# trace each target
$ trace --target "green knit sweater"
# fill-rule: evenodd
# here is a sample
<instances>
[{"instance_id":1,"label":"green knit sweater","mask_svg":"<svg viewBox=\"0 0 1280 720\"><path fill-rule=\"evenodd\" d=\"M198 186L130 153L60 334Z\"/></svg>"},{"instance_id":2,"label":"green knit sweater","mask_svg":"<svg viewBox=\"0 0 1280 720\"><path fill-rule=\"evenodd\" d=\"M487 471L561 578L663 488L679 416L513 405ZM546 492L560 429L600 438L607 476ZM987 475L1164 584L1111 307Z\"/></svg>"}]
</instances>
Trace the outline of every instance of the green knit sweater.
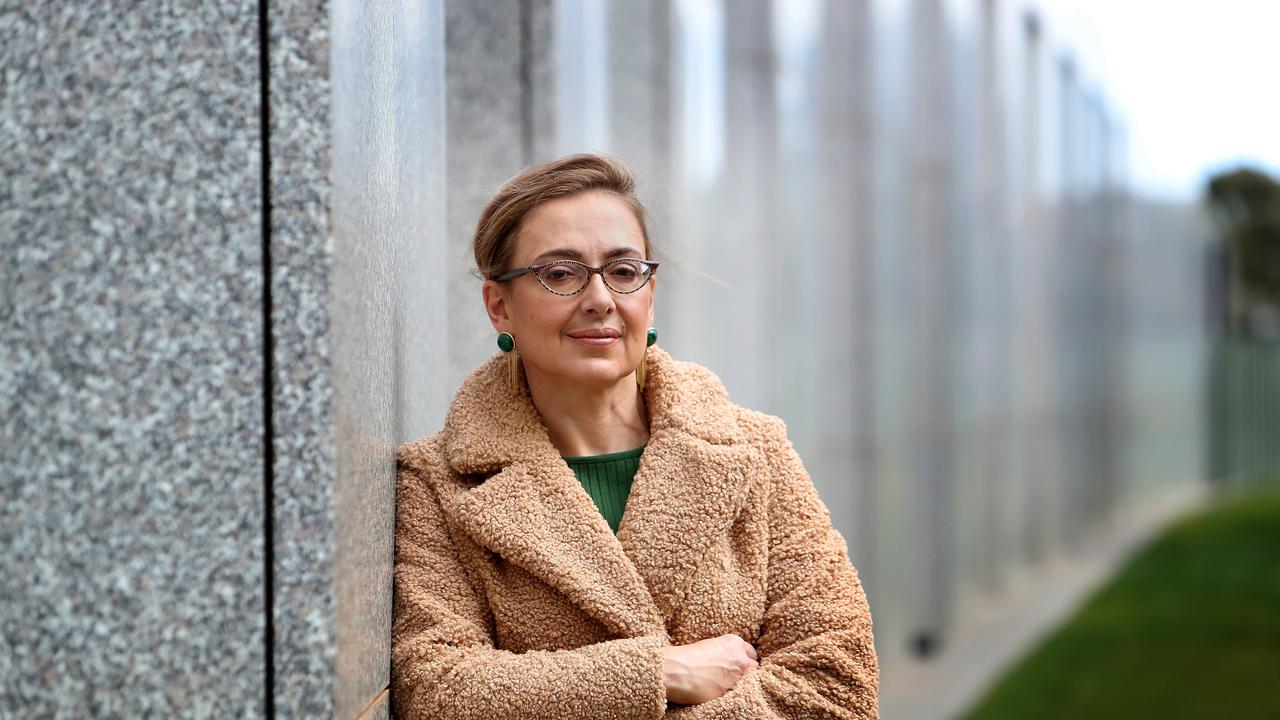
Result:
<instances>
[{"instance_id":1,"label":"green knit sweater","mask_svg":"<svg viewBox=\"0 0 1280 720\"><path fill-rule=\"evenodd\" d=\"M567 456L563 458L569 466L601 512L615 534L619 528L634 476L638 468L644 446L632 450L593 456Z\"/></svg>"}]
</instances>

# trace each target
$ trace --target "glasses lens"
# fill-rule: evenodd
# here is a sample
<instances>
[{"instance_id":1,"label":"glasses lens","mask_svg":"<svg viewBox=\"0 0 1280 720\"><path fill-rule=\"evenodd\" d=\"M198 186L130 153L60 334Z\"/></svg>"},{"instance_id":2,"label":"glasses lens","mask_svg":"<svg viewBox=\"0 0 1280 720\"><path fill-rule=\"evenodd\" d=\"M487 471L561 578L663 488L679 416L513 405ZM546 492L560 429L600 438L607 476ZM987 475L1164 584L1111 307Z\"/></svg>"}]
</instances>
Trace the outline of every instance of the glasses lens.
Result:
<instances>
[{"instance_id":1,"label":"glasses lens","mask_svg":"<svg viewBox=\"0 0 1280 720\"><path fill-rule=\"evenodd\" d=\"M548 265L538 271L538 277L545 286L554 292L565 294L571 294L580 290L585 284L587 273L585 267L576 263L565 262Z\"/></svg>"},{"instance_id":2,"label":"glasses lens","mask_svg":"<svg viewBox=\"0 0 1280 720\"><path fill-rule=\"evenodd\" d=\"M619 292L632 292L640 288L647 281L650 271L648 266L633 259L620 259L607 264L604 269L605 278L610 287Z\"/></svg>"}]
</instances>

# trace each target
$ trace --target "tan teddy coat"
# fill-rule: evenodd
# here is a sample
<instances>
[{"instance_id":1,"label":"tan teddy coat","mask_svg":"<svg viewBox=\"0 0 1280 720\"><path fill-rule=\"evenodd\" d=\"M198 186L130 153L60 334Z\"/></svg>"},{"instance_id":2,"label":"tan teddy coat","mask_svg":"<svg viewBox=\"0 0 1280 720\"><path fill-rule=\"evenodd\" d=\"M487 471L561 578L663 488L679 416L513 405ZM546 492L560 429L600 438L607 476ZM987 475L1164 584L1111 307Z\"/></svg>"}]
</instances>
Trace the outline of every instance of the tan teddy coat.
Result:
<instances>
[{"instance_id":1,"label":"tan teddy coat","mask_svg":"<svg viewBox=\"0 0 1280 720\"><path fill-rule=\"evenodd\" d=\"M505 359L498 355L474 371L458 392L442 432L399 448L393 643L393 704L397 718L502 720L520 718L603 720L614 718L877 718L878 670L868 603L847 551L778 419L733 405L716 376L694 364L678 362L656 346L649 349L646 396L651 436L639 466L617 536L552 445L523 384L518 393L508 390ZM661 672L661 648L717 636L735 632L757 648L761 662L720 698L694 706L667 705Z\"/></svg>"}]
</instances>

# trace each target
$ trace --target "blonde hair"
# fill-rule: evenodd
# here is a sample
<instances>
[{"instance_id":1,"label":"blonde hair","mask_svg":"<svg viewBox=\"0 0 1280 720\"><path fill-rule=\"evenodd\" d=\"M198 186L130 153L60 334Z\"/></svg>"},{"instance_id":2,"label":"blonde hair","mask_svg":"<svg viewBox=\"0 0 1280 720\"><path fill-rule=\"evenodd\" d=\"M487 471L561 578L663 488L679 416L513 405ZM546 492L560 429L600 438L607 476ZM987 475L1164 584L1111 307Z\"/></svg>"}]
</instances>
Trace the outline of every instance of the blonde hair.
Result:
<instances>
[{"instance_id":1,"label":"blonde hair","mask_svg":"<svg viewBox=\"0 0 1280 720\"><path fill-rule=\"evenodd\" d=\"M574 154L528 168L505 183L480 215L473 240L473 252L477 268L482 278L493 279L507 271L515 249L515 240L524 218L538 206L550 200L592 191L601 191L614 194L631 208L642 230L647 257L650 252L645 209L636 196L634 177L623 162L615 158L594 154Z\"/></svg>"}]
</instances>

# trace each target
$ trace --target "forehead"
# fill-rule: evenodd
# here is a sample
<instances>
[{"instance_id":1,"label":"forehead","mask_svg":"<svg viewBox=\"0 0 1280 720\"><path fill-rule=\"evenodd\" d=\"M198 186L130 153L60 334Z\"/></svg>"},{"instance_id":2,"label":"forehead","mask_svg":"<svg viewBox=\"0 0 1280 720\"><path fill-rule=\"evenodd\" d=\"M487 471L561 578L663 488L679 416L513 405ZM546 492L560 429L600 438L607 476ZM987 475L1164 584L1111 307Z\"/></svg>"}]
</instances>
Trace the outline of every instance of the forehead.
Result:
<instances>
[{"instance_id":1,"label":"forehead","mask_svg":"<svg viewBox=\"0 0 1280 720\"><path fill-rule=\"evenodd\" d=\"M643 254L645 247L643 232L630 206L615 194L604 192L588 192L551 200L539 205L526 216L516 237L515 260L520 264L556 249L572 250L590 259L599 259L622 247L630 247Z\"/></svg>"}]
</instances>

